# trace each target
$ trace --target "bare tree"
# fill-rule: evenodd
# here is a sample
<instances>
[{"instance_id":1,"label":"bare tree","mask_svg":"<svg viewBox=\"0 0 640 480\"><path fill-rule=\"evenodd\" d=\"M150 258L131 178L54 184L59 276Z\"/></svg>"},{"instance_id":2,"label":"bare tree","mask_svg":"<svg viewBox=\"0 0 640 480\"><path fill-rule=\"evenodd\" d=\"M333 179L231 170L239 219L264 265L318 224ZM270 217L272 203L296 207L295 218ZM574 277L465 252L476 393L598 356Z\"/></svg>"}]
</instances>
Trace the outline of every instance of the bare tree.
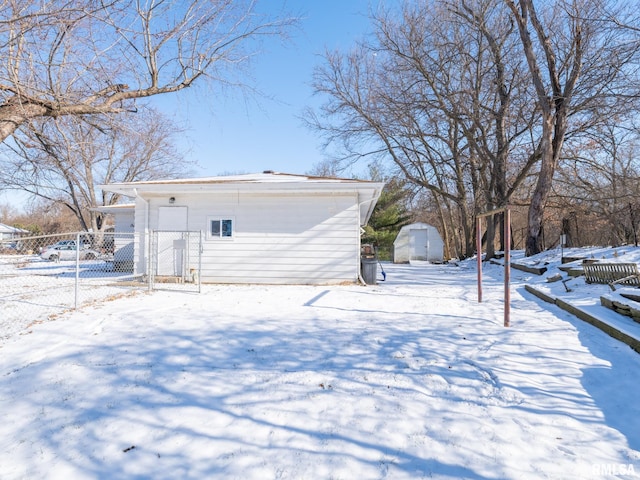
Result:
<instances>
[{"instance_id":1,"label":"bare tree","mask_svg":"<svg viewBox=\"0 0 640 480\"><path fill-rule=\"evenodd\" d=\"M461 209L465 218L469 218L466 185L461 161L465 148L458 143L462 136L450 135L451 131L446 119L425 116L411 117L412 109L422 109L420 105L405 98L395 102L391 92L400 88L399 79L385 74L394 71L390 64L378 65L382 60L382 55L375 55L367 48L359 48L344 56L336 53L326 55L326 64L317 70L315 76L316 91L325 93L331 99L323 106L322 115L317 116L311 111L307 117L309 124L326 136L329 142L341 143L345 152L343 159L347 162L367 158L374 162L378 157L388 155L396 166L399 175L407 179L413 184L431 190L444 197ZM467 220L469 237L467 255L472 254L471 225ZM430 134L424 134L424 122L435 122ZM336 123L329 123L328 118L333 118ZM449 161L449 156L455 157L453 163ZM403 101L400 109L396 103Z\"/></svg>"},{"instance_id":2,"label":"bare tree","mask_svg":"<svg viewBox=\"0 0 640 480\"><path fill-rule=\"evenodd\" d=\"M348 161L373 156L393 161L400 175L439 198L438 209L445 214L447 204L455 207L457 215L449 215L465 231L466 255L472 248L470 228L475 212L503 205L515 198L529 207L525 248L528 255L544 249L543 223L546 205L567 140L589 131L624 112L637 111L640 85L636 64L640 56L640 42L634 29L628 27L632 5L623 5L614 18L603 2L592 0L565 0L549 3L526 0L452 0L448 2L406 3L395 17L391 11L380 11L372 16L376 36L361 43L348 54L328 53L325 66L317 70L315 88L329 98L319 115L309 116L311 124L326 136L328 143L342 143ZM492 252L493 234L489 228L487 252Z\"/></svg>"},{"instance_id":3,"label":"bare tree","mask_svg":"<svg viewBox=\"0 0 640 480\"><path fill-rule=\"evenodd\" d=\"M91 209L98 206L113 205L119 200L117 196L98 191L96 186L100 184L164 178L187 173L190 165L182 160L173 145L174 137L181 132L162 115L150 108L134 113L125 113L115 118L108 116L96 116L47 118L29 121L29 129L24 128L3 146L7 154L1 164L0 183L66 207L75 215L82 229L96 231L102 229L101 214Z\"/></svg>"},{"instance_id":4,"label":"bare tree","mask_svg":"<svg viewBox=\"0 0 640 480\"><path fill-rule=\"evenodd\" d=\"M380 155L393 162L399 174L414 184L431 192L445 230L463 232L463 255L472 255L475 249L473 221L476 210L485 210L504 205L524 178L534 162L530 157L518 162L514 142L530 129L532 116L525 107L529 102L522 77L523 69L514 56L513 26L504 21L507 11L495 0L455 3L427 2L418 6L405 6L396 18L391 12L382 12L374 16L376 38L347 55L327 54L325 67L316 73L316 89L330 97L320 117L312 117L312 125L326 135L329 141L341 142L352 159L364 155ZM489 256L493 255L493 223L487 236ZM448 228L455 221L461 229Z\"/></svg>"},{"instance_id":5,"label":"bare tree","mask_svg":"<svg viewBox=\"0 0 640 480\"><path fill-rule=\"evenodd\" d=\"M18 214L18 210L13 206L7 203L0 203L0 223L10 224L13 220Z\"/></svg>"},{"instance_id":6,"label":"bare tree","mask_svg":"<svg viewBox=\"0 0 640 480\"><path fill-rule=\"evenodd\" d=\"M14 218L15 225L28 231L34 235L39 235L70 232L78 229L78 221L76 216L67 208L63 205L58 203L52 203L45 199L34 197L23 206L23 210L17 214Z\"/></svg>"},{"instance_id":7,"label":"bare tree","mask_svg":"<svg viewBox=\"0 0 640 480\"><path fill-rule=\"evenodd\" d=\"M255 12L255 0L188 0L182 1L134 0L7 0L0 4L0 141L4 141L28 121L38 118L118 113L136 110L135 99L178 91L189 87L202 77L206 77L218 84L243 82L234 76L256 50L259 40L265 36L283 36L296 19L288 17L269 18Z\"/></svg>"},{"instance_id":8,"label":"bare tree","mask_svg":"<svg viewBox=\"0 0 640 480\"><path fill-rule=\"evenodd\" d=\"M627 66L638 58L638 42L620 28L612 28L611 24L602 22L610 14L604 10L604 3L596 0L569 0L553 3L540 12L532 0L505 0L518 26L522 46L537 99L537 106L541 113L541 122L536 149L539 153L540 167L529 210L526 255L532 255L543 250L543 222L545 206L552 188L552 183L562 152L567 133L572 128L570 123L587 125L593 116L611 115L619 106L617 99L636 96L637 87L629 83L629 70Z\"/></svg>"},{"instance_id":9,"label":"bare tree","mask_svg":"<svg viewBox=\"0 0 640 480\"><path fill-rule=\"evenodd\" d=\"M565 214L565 227L563 233L567 233L572 241L574 227L568 220L572 212L587 211L605 227L597 241L617 245L628 243L637 244L640 201L640 161L637 156L640 146L640 133L633 123L624 121L620 116L612 119L615 123L592 129L567 149L564 160L559 166L550 201L554 201ZM593 228L593 220L588 227Z\"/></svg>"},{"instance_id":10,"label":"bare tree","mask_svg":"<svg viewBox=\"0 0 640 480\"><path fill-rule=\"evenodd\" d=\"M476 164L471 167L477 171L481 189L477 193L484 197L483 201L475 200L479 209L492 210L510 203L514 194L528 175L535 162L535 156L527 156L518 151L519 139L529 131L536 116L526 107L532 102L525 86L523 66L515 51L514 24L498 0L464 0L450 2L449 7L455 15L452 19L463 36L474 40L456 43L464 58L468 58L465 76L467 80L459 94L453 97L449 115L460 125L471 150L475 152ZM495 255L494 238L498 222L504 227L502 214L487 222L486 243L487 259ZM504 249L504 228L499 228L501 249Z\"/></svg>"}]
</instances>

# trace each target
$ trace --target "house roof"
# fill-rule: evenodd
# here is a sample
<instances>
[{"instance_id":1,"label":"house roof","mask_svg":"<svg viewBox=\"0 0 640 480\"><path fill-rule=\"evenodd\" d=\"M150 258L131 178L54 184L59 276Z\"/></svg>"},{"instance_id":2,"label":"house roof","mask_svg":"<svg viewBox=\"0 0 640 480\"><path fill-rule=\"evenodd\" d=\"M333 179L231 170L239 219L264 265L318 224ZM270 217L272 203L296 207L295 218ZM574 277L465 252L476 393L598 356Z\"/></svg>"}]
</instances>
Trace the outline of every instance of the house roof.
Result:
<instances>
[{"instance_id":1,"label":"house roof","mask_svg":"<svg viewBox=\"0 0 640 480\"><path fill-rule=\"evenodd\" d=\"M150 191L151 188L156 189L165 189L169 187L201 185L230 185L234 186L255 184L253 185L294 184L298 185L303 184L311 185L318 184L329 185L352 184L367 184L376 183L371 181L330 177L326 177L302 175L266 171L262 173L208 177L200 178L172 179L150 180L146 181L115 183L99 186L105 190L125 194L114 189L128 189L135 188L144 189Z\"/></svg>"},{"instance_id":2,"label":"house roof","mask_svg":"<svg viewBox=\"0 0 640 480\"><path fill-rule=\"evenodd\" d=\"M28 233L30 233L26 230L0 223L0 233L19 234Z\"/></svg>"},{"instance_id":3,"label":"house roof","mask_svg":"<svg viewBox=\"0 0 640 480\"><path fill-rule=\"evenodd\" d=\"M322 192L326 193L335 192L357 192L359 197L361 224L366 224L381 193L384 183L353 179L301 175L266 171L262 173L198 178L155 180L135 182L114 183L98 186L104 190L130 197L140 197L146 199L163 195L175 195L181 193L195 194L199 193L230 192L265 193L289 193L300 192L307 193Z\"/></svg>"},{"instance_id":4,"label":"house roof","mask_svg":"<svg viewBox=\"0 0 640 480\"><path fill-rule=\"evenodd\" d=\"M129 211L133 212L135 208L135 203L129 203L127 204L121 204L102 206L91 208L92 211L95 211L105 213L127 212Z\"/></svg>"}]
</instances>

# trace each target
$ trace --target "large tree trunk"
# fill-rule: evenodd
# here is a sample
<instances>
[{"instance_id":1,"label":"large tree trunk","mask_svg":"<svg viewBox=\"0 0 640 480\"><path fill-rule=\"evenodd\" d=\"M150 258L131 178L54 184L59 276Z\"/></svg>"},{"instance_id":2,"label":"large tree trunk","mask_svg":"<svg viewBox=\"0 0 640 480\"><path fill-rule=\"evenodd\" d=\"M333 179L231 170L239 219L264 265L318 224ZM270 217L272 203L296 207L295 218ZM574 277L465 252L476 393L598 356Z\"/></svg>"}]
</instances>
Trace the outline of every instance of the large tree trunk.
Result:
<instances>
[{"instance_id":1,"label":"large tree trunk","mask_svg":"<svg viewBox=\"0 0 640 480\"><path fill-rule=\"evenodd\" d=\"M581 23L573 24L571 33L572 52L564 62L558 60L554 46L538 17L532 0L519 0L517 7L513 0L505 0L512 12L517 23L524 51L537 95L542 117L542 132L539 144L540 158L540 170L529 209L527 238L525 248L527 257L543 251L543 221L544 211L552 186L552 182L559 158L567 128L568 109L574 89L581 72L584 49ZM537 52L533 46L530 29L535 32L544 56L539 57L546 67L550 89L548 90L538 63ZM561 80L565 80L564 89ZM568 68L565 73L562 68Z\"/></svg>"},{"instance_id":2,"label":"large tree trunk","mask_svg":"<svg viewBox=\"0 0 640 480\"><path fill-rule=\"evenodd\" d=\"M541 164L536 186L531 201L528 218L528 233L526 243L526 256L534 255L544 250L543 227L543 217L547 201L552 188L553 177L557 167L567 129L567 106L563 98L554 100L554 114L543 113L543 125L542 138L540 143L541 159Z\"/></svg>"},{"instance_id":3,"label":"large tree trunk","mask_svg":"<svg viewBox=\"0 0 640 480\"><path fill-rule=\"evenodd\" d=\"M553 125L553 115L544 115L542 137L540 144L541 158L540 171L537 180L536 186L532 196L528 214L528 225L527 236L525 244L525 254L528 256L534 255L543 251L542 229L544 212L549 193L551 189L551 183L555 169L552 145Z\"/></svg>"}]
</instances>

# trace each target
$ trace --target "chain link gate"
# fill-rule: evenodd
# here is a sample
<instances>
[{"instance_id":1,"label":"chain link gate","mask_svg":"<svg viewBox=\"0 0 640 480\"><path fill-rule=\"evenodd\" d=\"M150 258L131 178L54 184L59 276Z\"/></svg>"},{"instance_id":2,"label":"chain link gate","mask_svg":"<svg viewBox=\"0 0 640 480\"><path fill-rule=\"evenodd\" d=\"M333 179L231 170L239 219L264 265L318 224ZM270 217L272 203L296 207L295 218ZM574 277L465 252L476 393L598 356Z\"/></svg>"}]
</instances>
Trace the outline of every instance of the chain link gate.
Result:
<instances>
[{"instance_id":1,"label":"chain link gate","mask_svg":"<svg viewBox=\"0 0 640 480\"><path fill-rule=\"evenodd\" d=\"M150 232L149 259L149 288L157 290L170 290L191 291L200 293L201 289L202 237L202 231L163 231L155 230Z\"/></svg>"}]
</instances>

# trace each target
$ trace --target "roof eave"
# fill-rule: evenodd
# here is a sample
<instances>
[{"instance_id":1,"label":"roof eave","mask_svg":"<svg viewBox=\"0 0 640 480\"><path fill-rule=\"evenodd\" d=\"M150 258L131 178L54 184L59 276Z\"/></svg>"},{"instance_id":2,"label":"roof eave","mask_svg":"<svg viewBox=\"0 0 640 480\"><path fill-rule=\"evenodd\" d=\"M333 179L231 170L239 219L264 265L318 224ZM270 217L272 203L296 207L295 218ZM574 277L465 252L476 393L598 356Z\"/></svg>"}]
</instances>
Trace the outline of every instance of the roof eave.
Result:
<instances>
[{"instance_id":1,"label":"roof eave","mask_svg":"<svg viewBox=\"0 0 640 480\"><path fill-rule=\"evenodd\" d=\"M142 196L143 197L164 194L191 193L220 193L235 192L258 193L280 193L302 192L306 193L317 192L323 193L335 191L340 192L374 190L381 189L382 183L346 182L312 182L285 182L263 183L258 182L248 183L239 183L197 184L175 184L171 183L161 184L116 184L98 185L102 190L130 197Z\"/></svg>"}]
</instances>

